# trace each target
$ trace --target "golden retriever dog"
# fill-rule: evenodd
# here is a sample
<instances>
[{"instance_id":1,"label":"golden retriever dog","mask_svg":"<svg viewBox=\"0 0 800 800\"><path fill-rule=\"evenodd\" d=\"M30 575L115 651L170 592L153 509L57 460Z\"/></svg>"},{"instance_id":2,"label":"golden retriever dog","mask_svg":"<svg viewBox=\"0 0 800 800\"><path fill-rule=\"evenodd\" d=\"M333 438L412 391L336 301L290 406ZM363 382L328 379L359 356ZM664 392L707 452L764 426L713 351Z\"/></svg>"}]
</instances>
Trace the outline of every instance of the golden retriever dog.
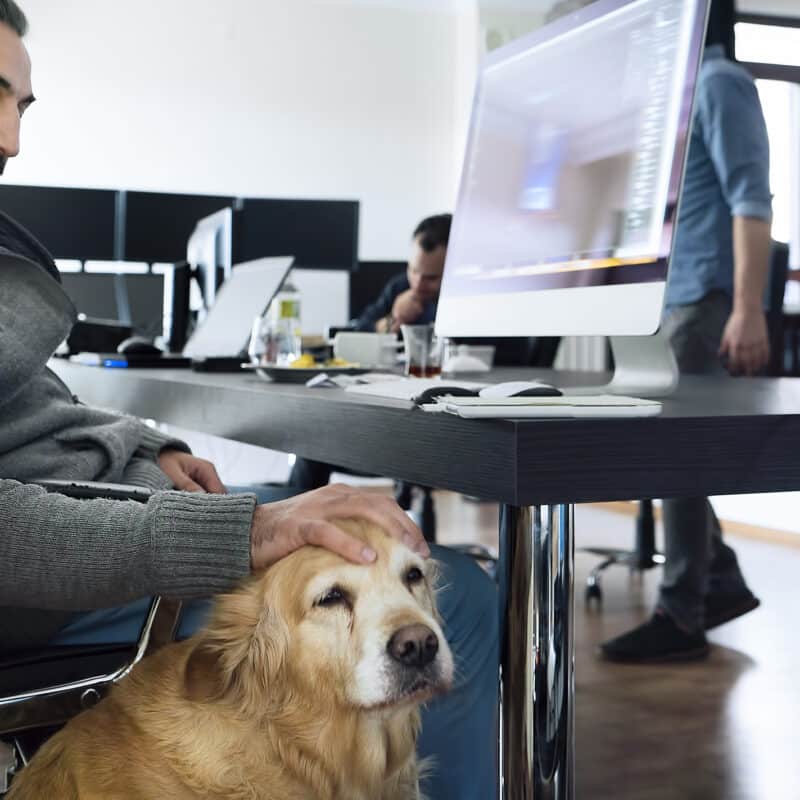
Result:
<instances>
[{"instance_id":1,"label":"golden retriever dog","mask_svg":"<svg viewBox=\"0 0 800 800\"><path fill-rule=\"evenodd\" d=\"M304 547L244 583L236 592L218 598L208 626L184 642L168 645L142 662L95 707L77 716L42 747L14 782L8 800L185 800L197 798L236 800L416 800L419 796L415 745L420 722L419 705L450 687L454 662L438 621L432 587L434 563L423 559L370 524L348 520L341 526L368 543L379 555L370 566L352 565L328 550Z\"/></svg>"}]
</instances>

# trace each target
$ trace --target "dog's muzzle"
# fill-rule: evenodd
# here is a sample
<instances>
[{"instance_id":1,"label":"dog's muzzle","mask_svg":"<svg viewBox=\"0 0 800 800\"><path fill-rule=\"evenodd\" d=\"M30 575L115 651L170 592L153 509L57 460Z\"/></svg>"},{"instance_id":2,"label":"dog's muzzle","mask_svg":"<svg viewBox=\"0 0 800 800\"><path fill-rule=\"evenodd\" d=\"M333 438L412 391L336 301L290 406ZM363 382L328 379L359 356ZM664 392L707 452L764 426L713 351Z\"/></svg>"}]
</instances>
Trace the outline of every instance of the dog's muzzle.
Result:
<instances>
[{"instance_id":1,"label":"dog's muzzle","mask_svg":"<svg viewBox=\"0 0 800 800\"><path fill-rule=\"evenodd\" d=\"M425 625L420 624L406 625L394 633L387 644L387 651L392 659L407 668L423 669L435 659L439 649L439 641L435 632Z\"/></svg>"}]
</instances>

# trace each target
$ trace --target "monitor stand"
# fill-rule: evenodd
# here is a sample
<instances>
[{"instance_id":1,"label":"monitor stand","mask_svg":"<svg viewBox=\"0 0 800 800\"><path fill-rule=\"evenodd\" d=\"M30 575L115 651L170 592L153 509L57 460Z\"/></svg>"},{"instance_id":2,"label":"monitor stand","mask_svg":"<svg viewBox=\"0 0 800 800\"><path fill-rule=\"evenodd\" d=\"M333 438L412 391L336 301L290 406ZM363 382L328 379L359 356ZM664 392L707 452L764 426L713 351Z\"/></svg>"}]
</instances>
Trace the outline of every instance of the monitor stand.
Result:
<instances>
[{"instance_id":1,"label":"monitor stand","mask_svg":"<svg viewBox=\"0 0 800 800\"><path fill-rule=\"evenodd\" d=\"M614 377L607 385L600 387L571 387L566 391L570 394L583 395L605 393L638 397L658 398L671 395L678 386L679 370L672 350L666 338L660 331L650 336L615 336L609 337L615 365Z\"/></svg>"}]
</instances>

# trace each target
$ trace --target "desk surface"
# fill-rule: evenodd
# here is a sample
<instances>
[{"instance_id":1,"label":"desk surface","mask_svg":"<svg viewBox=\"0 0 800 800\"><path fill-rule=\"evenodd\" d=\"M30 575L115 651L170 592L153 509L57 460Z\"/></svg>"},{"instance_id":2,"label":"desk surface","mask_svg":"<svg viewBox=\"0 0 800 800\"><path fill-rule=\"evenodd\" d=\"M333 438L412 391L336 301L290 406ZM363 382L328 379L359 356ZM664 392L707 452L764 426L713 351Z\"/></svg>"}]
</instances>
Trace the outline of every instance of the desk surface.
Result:
<instances>
[{"instance_id":1,"label":"desk surface","mask_svg":"<svg viewBox=\"0 0 800 800\"><path fill-rule=\"evenodd\" d=\"M691 496L794 490L800 487L800 379L769 379L683 378L677 394L665 400L662 416L642 419L469 420L417 411L409 403L355 395L339 389L309 389L303 386L270 383L254 375L209 374L180 370L104 370L53 359L51 367L83 401L247 443L298 454L342 466L457 491L515 505L597 501L649 497ZM598 375L527 370L526 377L535 376L563 387L597 381ZM512 378L510 371L498 371L497 380Z\"/></svg>"}]
</instances>

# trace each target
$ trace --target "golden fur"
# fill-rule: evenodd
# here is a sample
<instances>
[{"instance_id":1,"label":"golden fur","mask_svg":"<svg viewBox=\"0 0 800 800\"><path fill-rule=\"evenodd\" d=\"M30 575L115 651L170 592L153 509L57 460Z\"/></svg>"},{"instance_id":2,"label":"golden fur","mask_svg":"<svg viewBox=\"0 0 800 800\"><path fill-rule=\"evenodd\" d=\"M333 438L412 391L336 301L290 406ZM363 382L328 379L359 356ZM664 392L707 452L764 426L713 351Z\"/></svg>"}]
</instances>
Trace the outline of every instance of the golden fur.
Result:
<instances>
[{"instance_id":1,"label":"golden fur","mask_svg":"<svg viewBox=\"0 0 800 800\"><path fill-rule=\"evenodd\" d=\"M415 744L419 726L419 704L450 685L453 661L437 621L430 574L433 566L368 524L348 521L342 525L380 553L376 563L367 567L352 565L322 549L307 547L293 553L231 594L218 598L209 626L188 640L168 646L142 662L94 708L76 717L45 744L15 781L8 800L117 800L182 800L192 798L246 800L415 800L419 797ZM440 644L429 680L410 682L397 664L387 657L387 642L399 627L422 624L434 631ZM348 600L339 604L332 586Z\"/></svg>"}]
</instances>

